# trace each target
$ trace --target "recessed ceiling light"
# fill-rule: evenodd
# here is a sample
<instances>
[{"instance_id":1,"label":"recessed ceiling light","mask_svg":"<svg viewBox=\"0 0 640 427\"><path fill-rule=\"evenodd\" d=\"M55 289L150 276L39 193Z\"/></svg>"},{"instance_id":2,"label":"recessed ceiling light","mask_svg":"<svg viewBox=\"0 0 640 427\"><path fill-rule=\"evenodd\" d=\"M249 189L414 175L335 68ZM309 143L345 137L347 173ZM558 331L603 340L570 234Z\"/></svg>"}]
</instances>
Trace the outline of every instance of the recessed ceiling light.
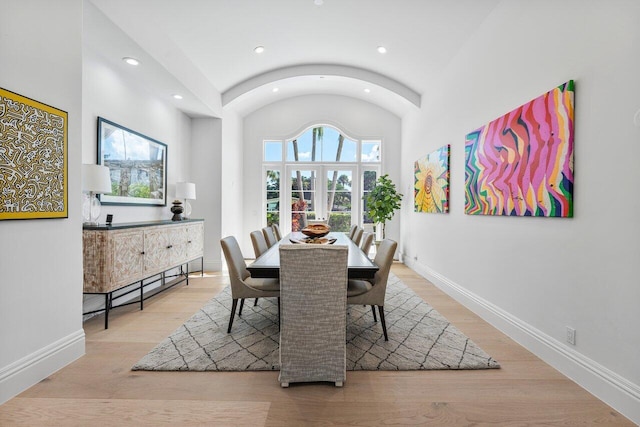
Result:
<instances>
[{"instance_id":1,"label":"recessed ceiling light","mask_svg":"<svg viewBox=\"0 0 640 427\"><path fill-rule=\"evenodd\" d=\"M275 87L272 89L272 93L273 91L274 93L279 91L279 88Z\"/></svg>"},{"instance_id":2,"label":"recessed ceiling light","mask_svg":"<svg viewBox=\"0 0 640 427\"><path fill-rule=\"evenodd\" d=\"M254 48L254 52L259 54L264 52L265 50L266 49L262 46L258 46Z\"/></svg>"},{"instance_id":3,"label":"recessed ceiling light","mask_svg":"<svg viewBox=\"0 0 640 427\"><path fill-rule=\"evenodd\" d=\"M368 88L365 88L364 91L365 93L369 93L372 91Z\"/></svg>"},{"instance_id":4,"label":"recessed ceiling light","mask_svg":"<svg viewBox=\"0 0 640 427\"><path fill-rule=\"evenodd\" d=\"M136 59L131 57L125 57L121 59L129 65L135 66L139 65L140 62Z\"/></svg>"},{"instance_id":5,"label":"recessed ceiling light","mask_svg":"<svg viewBox=\"0 0 640 427\"><path fill-rule=\"evenodd\" d=\"M317 6L322 6L324 2L323 0L314 0L314 4Z\"/></svg>"},{"instance_id":6,"label":"recessed ceiling light","mask_svg":"<svg viewBox=\"0 0 640 427\"><path fill-rule=\"evenodd\" d=\"M173 97L174 98L179 100L184 98L182 97L184 96L182 96L178 94L174 94Z\"/></svg>"},{"instance_id":7,"label":"recessed ceiling light","mask_svg":"<svg viewBox=\"0 0 640 427\"><path fill-rule=\"evenodd\" d=\"M377 49L378 52L382 54L386 53L387 51L387 49L383 46L378 46Z\"/></svg>"}]
</instances>

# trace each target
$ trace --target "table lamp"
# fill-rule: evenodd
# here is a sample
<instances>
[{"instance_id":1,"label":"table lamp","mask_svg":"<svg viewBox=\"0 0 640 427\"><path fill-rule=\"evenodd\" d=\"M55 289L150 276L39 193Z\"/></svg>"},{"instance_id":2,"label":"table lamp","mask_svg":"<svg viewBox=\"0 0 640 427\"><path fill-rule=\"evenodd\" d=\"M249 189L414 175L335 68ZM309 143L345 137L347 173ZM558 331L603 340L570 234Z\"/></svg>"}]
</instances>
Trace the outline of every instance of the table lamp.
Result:
<instances>
[{"instance_id":1,"label":"table lamp","mask_svg":"<svg viewBox=\"0 0 640 427\"><path fill-rule=\"evenodd\" d=\"M192 210L191 206L188 201L188 199L195 200L196 198L196 190L195 183L185 182L177 182L176 185L176 199L184 199L184 210L183 215L184 219L189 219Z\"/></svg>"},{"instance_id":2,"label":"table lamp","mask_svg":"<svg viewBox=\"0 0 640 427\"><path fill-rule=\"evenodd\" d=\"M83 221L85 225L98 225L97 220L100 214L101 204L99 200L96 196L98 194L107 194L112 192L110 174L109 168L101 165L87 164L82 164L82 190L89 193L84 196L83 207Z\"/></svg>"}]
</instances>

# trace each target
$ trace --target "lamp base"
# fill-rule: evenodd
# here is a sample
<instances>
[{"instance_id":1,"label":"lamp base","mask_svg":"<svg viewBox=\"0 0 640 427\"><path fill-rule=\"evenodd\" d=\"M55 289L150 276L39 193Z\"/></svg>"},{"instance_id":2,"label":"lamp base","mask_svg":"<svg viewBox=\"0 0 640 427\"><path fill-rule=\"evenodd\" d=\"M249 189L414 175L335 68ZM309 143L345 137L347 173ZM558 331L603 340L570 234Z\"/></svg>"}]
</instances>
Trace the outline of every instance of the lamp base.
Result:
<instances>
[{"instance_id":1,"label":"lamp base","mask_svg":"<svg viewBox=\"0 0 640 427\"><path fill-rule=\"evenodd\" d=\"M83 225L98 225L98 218L100 214L101 208L101 204L95 193L91 192L89 194L85 194L85 197L83 201Z\"/></svg>"}]
</instances>

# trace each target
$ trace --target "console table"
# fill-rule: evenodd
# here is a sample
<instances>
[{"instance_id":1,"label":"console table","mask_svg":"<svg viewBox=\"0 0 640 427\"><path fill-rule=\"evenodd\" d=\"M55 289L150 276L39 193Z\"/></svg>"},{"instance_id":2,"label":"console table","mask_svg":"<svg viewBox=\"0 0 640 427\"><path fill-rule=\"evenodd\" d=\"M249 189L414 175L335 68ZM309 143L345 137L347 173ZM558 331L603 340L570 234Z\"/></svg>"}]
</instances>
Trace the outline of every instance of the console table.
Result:
<instances>
[{"instance_id":1,"label":"console table","mask_svg":"<svg viewBox=\"0 0 640 427\"><path fill-rule=\"evenodd\" d=\"M110 309L139 302L142 311L144 300L177 284L189 280L189 262L200 259L201 275L203 270L204 220L197 219L179 221L154 221L91 226L83 225L83 272L84 279L83 294L100 294L105 296L105 308L82 313L83 315L105 311L105 329L108 329L108 319ZM137 286L116 296L120 297L139 290L140 295L138 300L113 306L113 293L133 285ZM159 281L164 288L150 295L144 295L144 288ZM166 289L166 277L177 277ZM173 269L179 269L178 273L172 276L167 276L166 272ZM147 280L154 276L160 276L154 280Z\"/></svg>"}]
</instances>

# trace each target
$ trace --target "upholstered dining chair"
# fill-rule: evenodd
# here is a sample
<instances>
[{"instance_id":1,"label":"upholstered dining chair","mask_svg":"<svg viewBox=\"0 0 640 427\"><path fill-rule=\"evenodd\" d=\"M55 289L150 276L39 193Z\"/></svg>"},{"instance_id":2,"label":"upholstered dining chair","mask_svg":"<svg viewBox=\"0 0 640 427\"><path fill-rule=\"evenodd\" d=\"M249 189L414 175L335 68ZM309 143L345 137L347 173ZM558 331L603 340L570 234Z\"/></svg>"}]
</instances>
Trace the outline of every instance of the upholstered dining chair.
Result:
<instances>
[{"instance_id":1,"label":"upholstered dining chair","mask_svg":"<svg viewBox=\"0 0 640 427\"><path fill-rule=\"evenodd\" d=\"M381 321L385 341L388 341L388 337L384 314L384 305L387 283L390 270L393 261L393 257L397 247L397 242L389 239L385 239L380 243L375 257L374 262L379 268L374 277L372 282L365 280L359 280L353 279L348 281L347 302L350 305L371 305L375 322L377 320L375 317L375 306L377 306Z\"/></svg>"},{"instance_id":2,"label":"upholstered dining chair","mask_svg":"<svg viewBox=\"0 0 640 427\"><path fill-rule=\"evenodd\" d=\"M280 297L280 291L278 279L264 279L252 278L247 268L243 255L236 239L232 235L221 239L221 244L229 272L232 298L232 306L228 328L230 334L238 301L241 300L239 315L241 314L245 298L253 298Z\"/></svg>"},{"instance_id":3,"label":"upholstered dining chair","mask_svg":"<svg viewBox=\"0 0 640 427\"><path fill-rule=\"evenodd\" d=\"M352 239L354 243L358 246L360 246L361 241L364 230L362 228L358 227Z\"/></svg>"},{"instance_id":4,"label":"upholstered dining chair","mask_svg":"<svg viewBox=\"0 0 640 427\"><path fill-rule=\"evenodd\" d=\"M347 268L348 250L347 246L313 245L293 245L285 244L280 246L280 282L281 290L280 335L280 368L279 381L282 387L288 387L289 383L322 381L333 382L340 388L346 378L346 309L348 272Z\"/></svg>"},{"instance_id":5,"label":"upholstered dining chair","mask_svg":"<svg viewBox=\"0 0 640 427\"><path fill-rule=\"evenodd\" d=\"M261 230L257 230L250 233L250 236L256 259L269 249L266 242L264 235ZM255 298L254 303L255 307L258 303L258 298ZM239 313L241 315L241 309ZM241 302L241 307L243 304Z\"/></svg>"},{"instance_id":6,"label":"upholstered dining chair","mask_svg":"<svg viewBox=\"0 0 640 427\"><path fill-rule=\"evenodd\" d=\"M271 227L272 227L274 234L277 240L278 241L282 239L282 235L280 229L279 224L274 223Z\"/></svg>"},{"instance_id":7,"label":"upholstered dining chair","mask_svg":"<svg viewBox=\"0 0 640 427\"><path fill-rule=\"evenodd\" d=\"M350 229L348 236L352 241L353 239L353 238L358 228L358 225L354 224L353 224Z\"/></svg>"},{"instance_id":8,"label":"upholstered dining chair","mask_svg":"<svg viewBox=\"0 0 640 427\"><path fill-rule=\"evenodd\" d=\"M277 240L272 227L263 227L262 230L266 243L269 248L276 244L278 240Z\"/></svg>"},{"instance_id":9,"label":"upholstered dining chair","mask_svg":"<svg viewBox=\"0 0 640 427\"><path fill-rule=\"evenodd\" d=\"M367 257L369 256L369 252L375 236L374 233L370 232L363 232L362 238L361 249Z\"/></svg>"},{"instance_id":10,"label":"upholstered dining chair","mask_svg":"<svg viewBox=\"0 0 640 427\"><path fill-rule=\"evenodd\" d=\"M269 249L265 239L264 235L261 230L257 230L250 233L250 236L256 259Z\"/></svg>"}]
</instances>

